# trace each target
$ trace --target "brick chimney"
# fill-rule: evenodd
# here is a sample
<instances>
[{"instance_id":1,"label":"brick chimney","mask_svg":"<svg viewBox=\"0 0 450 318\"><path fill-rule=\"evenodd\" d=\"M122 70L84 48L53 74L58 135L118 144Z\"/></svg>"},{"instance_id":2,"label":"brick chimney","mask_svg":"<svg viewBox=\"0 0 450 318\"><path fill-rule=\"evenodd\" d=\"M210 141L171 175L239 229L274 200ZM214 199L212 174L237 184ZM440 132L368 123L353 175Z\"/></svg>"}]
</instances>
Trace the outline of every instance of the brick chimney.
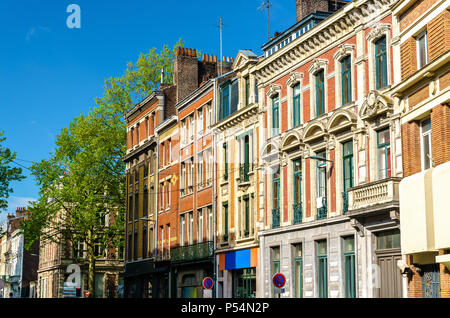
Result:
<instances>
[{"instance_id":1,"label":"brick chimney","mask_svg":"<svg viewBox=\"0 0 450 318\"><path fill-rule=\"evenodd\" d=\"M297 22L298 22L309 15L316 12L317 11L322 11L326 12L330 11L332 7L329 3L334 1L332 0L296 0L296 2Z\"/></svg>"},{"instance_id":2,"label":"brick chimney","mask_svg":"<svg viewBox=\"0 0 450 318\"><path fill-rule=\"evenodd\" d=\"M199 69L199 65L196 50L178 47L174 61L173 82L177 88L176 98L176 102L180 101L190 93L198 88L199 78L198 79Z\"/></svg>"}]
</instances>

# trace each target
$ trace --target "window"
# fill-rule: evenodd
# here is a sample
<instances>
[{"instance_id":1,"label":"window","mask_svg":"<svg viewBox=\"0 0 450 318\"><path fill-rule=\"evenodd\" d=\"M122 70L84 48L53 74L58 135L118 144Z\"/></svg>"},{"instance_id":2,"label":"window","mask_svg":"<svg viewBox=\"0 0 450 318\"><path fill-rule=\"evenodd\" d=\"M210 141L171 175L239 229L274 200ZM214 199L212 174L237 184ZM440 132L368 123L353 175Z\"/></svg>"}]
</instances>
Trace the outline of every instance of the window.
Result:
<instances>
[{"instance_id":1,"label":"window","mask_svg":"<svg viewBox=\"0 0 450 318\"><path fill-rule=\"evenodd\" d=\"M170 205L171 193L171 184L169 181L167 187L166 185L167 190L166 195L166 209L170 209Z\"/></svg>"},{"instance_id":2,"label":"window","mask_svg":"<svg viewBox=\"0 0 450 318\"><path fill-rule=\"evenodd\" d=\"M249 217L250 209L249 200L249 196L247 195L248 196L244 196L244 233L244 237L248 237L249 235Z\"/></svg>"},{"instance_id":3,"label":"window","mask_svg":"<svg viewBox=\"0 0 450 318\"><path fill-rule=\"evenodd\" d=\"M181 145L183 146L187 144L187 130L186 119L185 119L181 121Z\"/></svg>"},{"instance_id":4,"label":"window","mask_svg":"<svg viewBox=\"0 0 450 318\"><path fill-rule=\"evenodd\" d=\"M230 81L223 84L220 89L220 95L221 95L220 99L221 103L220 105L219 120L221 120L227 117L237 111L239 100L238 95L239 97L239 91L238 80L234 79L233 81Z\"/></svg>"},{"instance_id":5,"label":"window","mask_svg":"<svg viewBox=\"0 0 450 318\"><path fill-rule=\"evenodd\" d=\"M421 34L416 38L417 56L417 68L419 69L423 67L427 64L428 64L428 60L427 45L428 47L427 38L427 33L425 30L425 32Z\"/></svg>"},{"instance_id":6,"label":"window","mask_svg":"<svg viewBox=\"0 0 450 318\"><path fill-rule=\"evenodd\" d=\"M294 127L299 126L301 122L300 93L300 82L293 87L293 125Z\"/></svg>"},{"instance_id":7,"label":"window","mask_svg":"<svg viewBox=\"0 0 450 318\"><path fill-rule=\"evenodd\" d=\"M188 239L189 245L193 245L194 241L194 221L193 212L191 212L188 214L189 220L189 228Z\"/></svg>"},{"instance_id":8,"label":"window","mask_svg":"<svg viewBox=\"0 0 450 318\"><path fill-rule=\"evenodd\" d=\"M272 277L276 274L280 273L280 247L273 247L271 253L272 251ZM275 293L275 289L273 290L274 294L275 299L276 298L280 298L280 293Z\"/></svg>"},{"instance_id":9,"label":"window","mask_svg":"<svg viewBox=\"0 0 450 318\"><path fill-rule=\"evenodd\" d=\"M243 147L244 148L240 147L241 151L240 158L241 156L240 177L240 181L243 182L248 182L249 180L250 164L250 137L248 134L243 137ZM239 141L240 145L242 145L241 143L242 141L242 137Z\"/></svg>"},{"instance_id":10,"label":"window","mask_svg":"<svg viewBox=\"0 0 450 318\"><path fill-rule=\"evenodd\" d=\"M214 231L213 216L212 207L207 207L207 228L207 240L209 241L213 241L213 229Z\"/></svg>"},{"instance_id":11,"label":"window","mask_svg":"<svg viewBox=\"0 0 450 318\"><path fill-rule=\"evenodd\" d=\"M197 112L198 116L197 121L197 132L199 136L202 136L204 129L203 113L204 109L203 108L199 108Z\"/></svg>"},{"instance_id":12,"label":"window","mask_svg":"<svg viewBox=\"0 0 450 318\"><path fill-rule=\"evenodd\" d=\"M189 116L189 137L188 142L190 142L194 140L195 131L194 122L194 115L190 115L192 116Z\"/></svg>"},{"instance_id":13,"label":"window","mask_svg":"<svg viewBox=\"0 0 450 318\"><path fill-rule=\"evenodd\" d=\"M376 78L376 89L380 89L388 85L387 80L387 57L386 42L386 38L387 37L383 36L375 42L375 56Z\"/></svg>"},{"instance_id":14,"label":"window","mask_svg":"<svg viewBox=\"0 0 450 318\"><path fill-rule=\"evenodd\" d=\"M258 103L259 99L258 92L258 82L255 78L254 83L254 91L255 99L255 103Z\"/></svg>"},{"instance_id":15,"label":"window","mask_svg":"<svg viewBox=\"0 0 450 318\"><path fill-rule=\"evenodd\" d=\"M280 225L280 168L278 165L275 169L273 176L272 185L272 196L273 194L272 203L273 207L272 208L272 228L278 228Z\"/></svg>"},{"instance_id":16,"label":"window","mask_svg":"<svg viewBox=\"0 0 450 318\"><path fill-rule=\"evenodd\" d=\"M138 258L138 233L139 232L135 231L134 236L134 255L133 253L134 260L137 260Z\"/></svg>"},{"instance_id":17,"label":"window","mask_svg":"<svg viewBox=\"0 0 450 318\"><path fill-rule=\"evenodd\" d=\"M203 186L203 152L201 152L201 153L197 155L197 179L198 189L201 189Z\"/></svg>"},{"instance_id":18,"label":"window","mask_svg":"<svg viewBox=\"0 0 450 318\"><path fill-rule=\"evenodd\" d=\"M222 207L223 209L223 213L224 223L223 221L224 227L224 241L227 241L228 239L228 202L224 202Z\"/></svg>"},{"instance_id":19,"label":"window","mask_svg":"<svg viewBox=\"0 0 450 318\"><path fill-rule=\"evenodd\" d=\"M317 263L318 285L318 298L327 298L327 288L328 290L327 281L327 269L328 271L327 262L327 240L317 241L316 247L317 249Z\"/></svg>"},{"instance_id":20,"label":"window","mask_svg":"<svg viewBox=\"0 0 450 318\"><path fill-rule=\"evenodd\" d=\"M348 104L352 101L351 80L351 58L349 54L348 56L344 57L341 62L342 70L342 105L344 105Z\"/></svg>"},{"instance_id":21,"label":"window","mask_svg":"<svg viewBox=\"0 0 450 318\"><path fill-rule=\"evenodd\" d=\"M130 262L132 259L132 237L131 233L129 233L128 238L128 250L127 248L128 258L127 258Z\"/></svg>"},{"instance_id":22,"label":"window","mask_svg":"<svg viewBox=\"0 0 450 318\"><path fill-rule=\"evenodd\" d=\"M317 170L317 197L319 198L326 197L327 193L326 184L326 163L325 161L317 160L316 168ZM316 154L317 157L326 158L326 153L325 151L321 151Z\"/></svg>"},{"instance_id":23,"label":"window","mask_svg":"<svg viewBox=\"0 0 450 318\"><path fill-rule=\"evenodd\" d=\"M133 197L131 193L128 197L128 211L129 221L131 222L133 218Z\"/></svg>"},{"instance_id":24,"label":"window","mask_svg":"<svg viewBox=\"0 0 450 318\"><path fill-rule=\"evenodd\" d=\"M204 225L204 221L203 210L201 209L197 211L197 243L201 243L203 242L204 232L203 234Z\"/></svg>"},{"instance_id":25,"label":"window","mask_svg":"<svg viewBox=\"0 0 450 318\"><path fill-rule=\"evenodd\" d=\"M149 117L146 117L145 120L145 127L146 137L148 137L149 133Z\"/></svg>"},{"instance_id":26,"label":"window","mask_svg":"<svg viewBox=\"0 0 450 318\"><path fill-rule=\"evenodd\" d=\"M147 217L148 215L148 190L146 186L145 185L143 196L144 194L143 201L143 217Z\"/></svg>"},{"instance_id":27,"label":"window","mask_svg":"<svg viewBox=\"0 0 450 318\"><path fill-rule=\"evenodd\" d=\"M272 98L272 120L273 136L275 136L279 134L279 95L277 94L276 96Z\"/></svg>"},{"instance_id":28,"label":"window","mask_svg":"<svg viewBox=\"0 0 450 318\"><path fill-rule=\"evenodd\" d=\"M136 144L139 145L140 141L140 124L138 123L136 127Z\"/></svg>"},{"instance_id":29,"label":"window","mask_svg":"<svg viewBox=\"0 0 450 318\"><path fill-rule=\"evenodd\" d=\"M160 226L160 230L161 244L160 253L161 251L161 256L165 257L164 256L164 226Z\"/></svg>"},{"instance_id":30,"label":"window","mask_svg":"<svg viewBox=\"0 0 450 318\"><path fill-rule=\"evenodd\" d=\"M206 169L206 186L211 186L212 184L213 174L212 176L213 170L213 163L212 148L210 148L206 150L206 156L207 160Z\"/></svg>"},{"instance_id":31,"label":"window","mask_svg":"<svg viewBox=\"0 0 450 318\"><path fill-rule=\"evenodd\" d=\"M135 204L134 209L134 216L135 222L138 218L139 214L139 194L137 189L134 197L135 198L134 201Z\"/></svg>"},{"instance_id":32,"label":"window","mask_svg":"<svg viewBox=\"0 0 450 318\"><path fill-rule=\"evenodd\" d=\"M184 246L185 242L186 225L185 221L185 215L181 215L180 218L180 238L181 236L180 245L183 246Z\"/></svg>"},{"instance_id":33,"label":"window","mask_svg":"<svg viewBox=\"0 0 450 318\"><path fill-rule=\"evenodd\" d=\"M171 231L170 224L168 224L167 227L167 257L170 258L170 246L171 238L171 234L170 229Z\"/></svg>"},{"instance_id":34,"label":"window","mask_svg":"<svg viewBox=\"0 0 450 318\"><path fill-rule=\"evenodd\" d=\"M401 248L400 234L400 230L391 230L393 231L388 231L382 232L377 234L377 250L397 249Z\"/></svg>"},{"instance_id":35,"label":"window","mask_svg":"<svg viewBox=\"0 0 450 318\"><path fill-rule=\"evenodd\" d=\"M298 159L293 161L293 181L294 179L293 186L293 224L297 224L302 222L302 213L301 192L302 170L301 159Z\"/></svg>"},{"instance_id":36,"label":"window","mask_svg":"<svg viewBox=\"0 0 450 318\"><path fill-rule=\"evenodd\" d=\"M245 104L246 106L250 104L250 81L248 76L244 78L245 84Z\"/></svg>"},{"instance_id":37,"label":"window","mask_svg":"<svg viewBox=\"0 0 450 318\"><path fill-rule=\"evenodd\" d=\"M378 161L379 179L391 178L391 162L390 158L391 154L390 141L390 132L388 128L381 131L377 132L377 153Z\"/></svg>"},{"instance_id":38,"label":"window","mask_svg":"<svg viewBox=\"0 0 450 318\"><path fill-rule=\"evenodd\" d=\"M195 172L194 171L194 166L193 157L189 162L188 182L188 192L191 193L193 192L194 176Z\"/></svg>"},{"instance_id":39,"label":"window","mask_svg":"<svg viewBox=\"0 0 450 318\"><path fill-rule=\"evenodd\" d=\"M301 244L296 244L293 246L294 254L294 297L297 298L301 298L303 297L302 290L303 289L302 282L302 264L302 244L300 243Z\"/></svg>"},{"instance_id":40,"label":"window","mask_svg":"<svg viewBox=\"0 0 450 318\"><path fill-rule=\"evenodd\" d=\"M180 188L181 195L184 195L186 192L186 162L182 162L181 165L181 169L180 184L181 190Z\"/></svg>"},{"instance_id":41,"label":"window","mask_svg":"<svg viewBox=\"0 0 450 318\"><path fill-rule=\"evenodd\" d=\"M344 143L342 147L343 151L343 170L344 188L344 192L348 192L349 188L353 187L354 183L353 176L354 163L353 162L353 141L349 141L345 143Z\"/></svg>"},{"instance_id":42,"label":"window","mask_svg":"<svg viewBox=\"0 0 450 318\"><path fill-rule=\"evenodd\" d=\"M228 180L228 144L226 143L223 144L224 163L224 180Z\"/></svg>"},{"instance_id":43,"label":"window","mask_svg":"<svg viewBox=\"0 0 450 318\"><path fill-rule=\"evenodd\" d=\"M142 251L143 259L146 259L148 256L147 247L148 249L148 239L147 230L147 226L144 226L143 229L143 238Z\"/></svg>"},{"instance_id":44,"label":"window","mask_svg":"<svg viewBox=\"0 0 450 318\"><path fill-rule=\"evenodd\" d=\"M356 298L355 271L355 253L354 236L350 236L343 239L344 243L344 267L345 289L345 298Z\"/></svg>"},{"instance_id":45,"label":"window","mask_svg":"<svg viewBox=\"0 0 450 318\"><path fill-rule=\"evenodd\" d=\"M206 124L206 128L208 131L213 124L212 110L212 106L213 105L209 104L207 106Z\"/></svg>"},{"instance_id":46,"label":"window","mask_svg":"<svg viewBox=\"0 0 450 318\"><path fill-rule=\"evenodd\" d=\"M320 70L315 76L316 90L316 117L318 117L324 114L325 112L325 99L324 78L324 70Z\"/></svg>"},{"instance_id":47,"label":"window","mask_svg":"<svg viewBox=\"0 0 450 318\"><path fill-rule=\"evenodd\" d=\"M431 168L433 164L432 157L432 151L431 128L431 122L430 118L426 119L421 122L421 138L422 166L422 170L426 170Z\"/></svg>"},{"instance_id":48,"label":"window","mask_svg":"<svg viewBox=\"0 0 450 318\"><path fill-rule=\"evenodd\" d=\"M134 145L134 128L131 128L131 147L135 146Z\"/></svg>"}]
</instances>

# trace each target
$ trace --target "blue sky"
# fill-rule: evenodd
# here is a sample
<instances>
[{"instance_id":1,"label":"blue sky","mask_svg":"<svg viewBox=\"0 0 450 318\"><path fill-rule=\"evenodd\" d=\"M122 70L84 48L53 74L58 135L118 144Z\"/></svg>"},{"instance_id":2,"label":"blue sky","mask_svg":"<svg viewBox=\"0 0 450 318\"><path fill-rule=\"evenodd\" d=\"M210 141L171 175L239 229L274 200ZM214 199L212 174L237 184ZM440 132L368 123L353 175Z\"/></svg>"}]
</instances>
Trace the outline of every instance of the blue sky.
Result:
<instances>
[{"instance_id":1,"label":"blue sky","mask_svg":"<svg viewBox=\"0 0 450 318\"><path fill-rule=\"evenodd\" d=\"M46 157L54 148L55 135L75 117L82 113L87 113L94 104L94 97L101 96L104 78L121 75L128 61L136 61L139 53L146 52L153 47L159 49L165 44L173 45L179 38L183 38L186 47L199 49L203 53L219 55L219 39L218 20L221 16L225 24L223 34L223 55L235 57L239 49L250 49L261 55L261 46L267 39L267 20L265 11L257 11L263 0L192 0L188 1L112 0L1 0L0 5L0 38L1 42L0 59L0 130L4 130L7 138L6 145L18 153L18 163L29 166L29 161L38 161ZM284 30L296 22L295 0L274 0L271 12L271 33ZM31 176L24 181L13 183L14 192L10 198L8 212L14 212L17 206L24 206L29 199L37 198L38 190ZM66 25L66 8L71 2L81 7L81 29L69 29ZM5 216L5 210L0 216L1 221Z\"/></svg>"}]
</instances>

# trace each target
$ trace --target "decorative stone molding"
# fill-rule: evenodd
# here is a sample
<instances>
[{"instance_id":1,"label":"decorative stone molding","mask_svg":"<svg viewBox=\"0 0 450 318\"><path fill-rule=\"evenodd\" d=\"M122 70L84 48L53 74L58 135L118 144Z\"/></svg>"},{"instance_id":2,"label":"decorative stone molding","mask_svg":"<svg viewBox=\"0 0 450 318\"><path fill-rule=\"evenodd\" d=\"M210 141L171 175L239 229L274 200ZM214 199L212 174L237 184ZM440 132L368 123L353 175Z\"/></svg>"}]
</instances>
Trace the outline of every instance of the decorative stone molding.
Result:
<instances>
[{"instance_id":1,"label":"decorative stone molding","mask_svg":"<svg viewBox=\"0 0 450 318\"><path fill-rule=\"evenodd\" d=\"M354 130L357 124L357 117L355 113L347 109L341 109L343 108L339 109L333 113L328 121L326 129L330 133L342 130L343 129L350 127ZM344 121L341 119L345 117Z\"/></svg>"},{"instance_id":2,"label":"decorative stone molding","mask_svg":"<svg viewBox=\"0 0 450 318\"><path fill-rule=\"evenodd\" d=\"M297 84L300 83L304 76L302 73L296 72L291 72L290 76L286 82L286 86L291 87L292 87Z\"/></svg>"},{"instance_id":3,"label":"decorative stone molding","mask_svg":"<svg viewBox=\"0 0 450 318\"><path fill-rule=\"evenodd\" d=\"M364 120L368 120L372 119L376 116L386 112L393 112L393 102L391 99L375 90L370 92L368 96L366 96L362 105L359 116Z\"/></svg>"},{"instance_id":4,"label":"decorative stone molding","mask_svg":"<svg viewBox=\"0 0 450 318\"><path fill-rule=\"evenodd\" d=\"M277 84L271 84L269 90L268 88L267 94L266 92L267 97L271 98L277 94L281 94L281 92L282 86Z\"/></svg>"},{"instance_id":5,"label":"decorative stone molding","mask_svg":"<svg viewBox=\"0 0 450 318\"><path fill-rule=\"evenodd\" d=\"M379 38L384 35L390 30L391 26L390 24L378 24L367 34L366 39L367 41L372 42L373 42Z\"/></svg>"},{"instance_id":6,"label":"decorative stone molding","mask_svg":"<svg viewBox=\"0 0 450 318\"><path fill-rule=\"evenodd\" d=\"M355 46L350 44L341 44L335 54L333 55L333 59L337 61L339 61L344 57L348 55L351 55L355 49Z\"/></svg>"},{"instance_id":7,"label":"decorative stone molding","mask_svg":"<svg viewBox=\"0 0 450 318\"><path fill-rule=\"evenodd\" d=\"M359 222L355 219L351 219L350 221L350 225L356 230L360 237L364 237L364 228L360 222Z\"/></svg>"},{"instance_id":8,"label":"decorative stone molding","mask_svg":"<svg viewBox=\"0 0 450 318\"><path fill-rule=\"evenodd\" d=\"M324 68L328 65L328 60L324 59L319 59L315 58L313 61L313 62L309 68L308 71L310 74L314 74L318 72L320 70Z\"/></svg>"}]
</instances>

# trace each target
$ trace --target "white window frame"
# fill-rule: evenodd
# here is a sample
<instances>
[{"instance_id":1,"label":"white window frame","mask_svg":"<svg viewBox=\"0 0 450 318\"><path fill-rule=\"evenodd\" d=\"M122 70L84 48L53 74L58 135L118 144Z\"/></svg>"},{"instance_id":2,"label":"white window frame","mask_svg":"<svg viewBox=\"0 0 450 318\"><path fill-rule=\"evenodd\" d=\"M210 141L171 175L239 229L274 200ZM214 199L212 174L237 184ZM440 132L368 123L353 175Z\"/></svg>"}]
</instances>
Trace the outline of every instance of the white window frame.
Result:
<instances>
[{"instance_id":1,"label":"white window frame","mask_svg":"<svg viewBox=\"0 0 450 318\"><path fill-rule=\"evenodd\" d=\"M204 229L204 213L203 209L199 209L197 213L198 213L197 226L197 243L203 243Z\"/></svg>"},{"instance_id":2,"label":"white window frame","mask_svg":"<svg viewBox=\"0 0 450 318\"><path fill-rule=\"evenodd\" d=\"M428 50L428 40L427 31L425 30L416 37L416 47L417 65L417 69L420 69L427 65L429 63ZM422 65L420 59L420 48L419 46L420 40L422 37L426 40L424 41L425 49L425 64Z\"/></svg>"},{"instance_id":3,"label":"white window frame","mask_svg":"<svg viewBox=\"0 0 450 318\"><path fill-rule=\"evenodd\" d=\"M420 135L421 155L421 165L422 171L424 171L429 169L433 167L433 163L432 144L432 135L431 122L431 118L429 117L420 121ZM429 148L430 158L428 158L430 164L430 168L426 169L425 168L424 148L424 144L423 141L424 137L430 138L429 139ZM423 130L423 124L426 120L430 120L430 130L425 132Z\"/></svg>"},{"instance_id":4,"label":"white window frame","mask_svg":"<svg viewBox=\"0 0 450 318\"><path fill-rule=\"evenodd\" d=\"M203 188L203 177L204 167L203 156L204 152L200 152L197 156L197 188L199 189Z\"/></svg>"},{"instance_id":5,"label":"white window frame","mask_svg":"<svg viewBox=\"0 0 450 318\"><path fill-rule=\"evenodd\" d=\"M204 115L204 107L200 107L197 111L197 133L198 137L201 137L203 135L204 129L204 123L203 119Z\"/></svg>"}]
</instances>

